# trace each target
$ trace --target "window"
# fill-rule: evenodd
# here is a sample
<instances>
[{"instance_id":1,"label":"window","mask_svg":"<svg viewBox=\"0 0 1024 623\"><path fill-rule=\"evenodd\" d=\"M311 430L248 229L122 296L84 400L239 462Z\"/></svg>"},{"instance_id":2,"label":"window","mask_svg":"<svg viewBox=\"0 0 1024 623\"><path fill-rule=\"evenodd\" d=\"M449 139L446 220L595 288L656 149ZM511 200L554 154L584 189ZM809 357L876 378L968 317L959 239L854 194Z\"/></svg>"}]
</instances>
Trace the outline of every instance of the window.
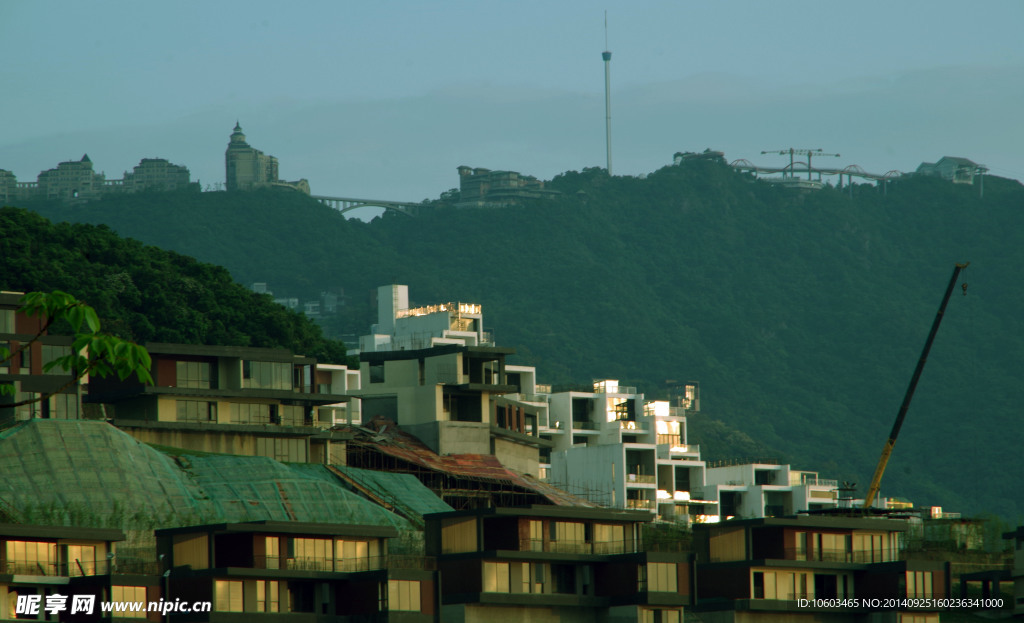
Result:
<instances>
[{"instance_id":1,"label":"window","mask_svg":"<svg viewBox=\"0 0 1024 623\"><path fill-rule=\"evenodd\" d=\"M44 370L46 365L60 358L71 354L71 350L70 346L66 346L41 344L41 356L42 358L41 365ZM68 375L69 372L58 366L47 371L43 374L52 375Z\"/></svg>"},{"instance_id":2,"label":"window","mask_svg":"<svg viewBox=\"0 0 1024 623\"><path fill-rule=\"evenodd\" d=\"M292 390L292 365L288 363L251 361L243 360L243 388L254 389L277 389Z\"/></svg>"},{"instance_id":3,"label":"window","mask_svg":"<svg viewBox=\"0 0 1024 623\"><path fill-rule=\"evenodd\" d=\"M77 419L79 414L78 404L78 398L76 394L55 394L43 403L43 417L53 419Z\"/></svg>"},{"instance_id":4,"label":"window","mask_svg":"<svg viewBox=\"0 0 1024 623\"><path fill-rule=\"evenodd\" d=\"M682 618L681 613L677 610L641 610L641 615L639 619L640 623L682 623Z\"/></svg>"},{"instance_id":5,"label":"window","mask_svg":"<svg viewBox=\"0 0 1024 623\"><path fill-rule=\"evenodd\" d=\"M271 405L265 404L238 403L232 405L233 415L232 422L236 424L244 424L267 425L271 424Z\"/></svg>"},{"instance_id":6,"label":"window","mask_svg":"<svg viewBox=\"0 0 1024 623\"><path fill-rule=\"evenodd\" d=\"M752 577L752 585L753 589L752 596L755 599L765 599L764 572L753 572Z\"/></svg>"},{"instance_id":7,"label":"window","mask_svg":"<svg viewBox=\"0 0 1024 623\"><path fill-rule=\"evenodd\" d=\"M56 575L56 555L56 543L24 541L7 541L7 573L33 575Z\"/></svg>"},{"instance_id":8,"label":"window","mask_svg":"<svg viewBox=\"0 0 1024 623\"><path fill-rule=\"evenodd\" d=\"M420 589L420 582L416 581L394 580L388 580L388 610L395 611L413 611L417 612L421 610Z\"/></svg>"},{"instance_id":9,"label":"window","mask_svg":"<svg viewBox=\"0 0 1024 623\"><path fill-rule=\"evenodd\" d=\"M280 420L280 424L284 426L305 426L305 412L303 406L289 405L281 405L278 407Z\"/></svg>"},{"instance_id":10,"label":"window","mask_svg":"<svg viewBox=\"0 0 1024 623\"><path fill-rule=\"evenodd\" d=\"M14 310L0 310L0 333L15 333L15 314Z\"/></svg>"},{"instance_id":11,"label":"window","mask_svg":"<svg viewBox=\"0 0 1024 623\"><path fill-rule=\"evenodd\" d=\"M647 565L647 590L650 592L677 592L677 568L675 563L657 563L649 562ZM761 574L755 572L755 586L757 581L756 577Z\"/></svg>"},{"instance_id":12,"label":"window","mask_svg":"<svg viewBox=\"0 0 1024 623\"><path fill-rule=\"evenodd\" d=\"M177 387L186 388L207 389L211 388L211 367L208 362L186 361L177 361L176 366Z\"/></svg>"},{"instance_id":13,"label":"window","mask_svg":"<svg viewBox=\"0 0 1024 623\"><path fill-rule=\"evenodd\" d=\"M509 563L502 563L485 561L483 564L483 592L496 593L510 593L509 572Z\"/></svg>"},{"instance_id":14,"label":"window","mask_svg":"<svg viewBox=\"0 0 1024 623\"><path fill-rule=\"evenodd\" d=\"M289 568L306 570L327 571L332 571L334 554L331 539L305 538L293 538L290 543Z\"/></svg>"},{"instance_id":15,"label":"window","mask_svg":"<svg viewBox=\"0 0 1024 623\"><path fill-rule=\"evenodd\" d=\"M369 379L370 383L381 383L385 382L385 367L383 363L377 364L369 364Z\"/></svg>"},{"instance_id":16,"label":"window","mask_svg":"<svg viewBox=\"0 0 1024 623\"><path fill-rule=\"evenodd\" d=\"M929 572L922 572L906 571L906 598L932 598L932 574Z\"/></svg>"},{"instance_id":17,"label":"window","mask_svg":"<svg viewBox=\"0 0 1024 623\"><path fill-rule=\"evenodd\" d=\"M543 551L543 523L539 520L529 520L529 525L530 537L528 551Z\"/></svg>"},{"instance_id":18,"label":"window","mask_svg":"<svg viewBox=\"0 0 1024 623\"><path fill-rule=\"evenodd\" d=\"M96 547L93 545L69 545L63 546L64 550L63 555L64 561L67 566L67 575L74 576L95 575L97 571L96 558Z\"/></svg>"},{"instance_id":19,"label":"window","mask_svg":"<svg viewBox=\"0 0 1024 623\"><path fill-rule=\"evenodd\" d=\"M243 598L243 581L216 580L215 587L215 599L214 610L222 612L242 612L244 603Z\"/></svg>"},{"instance_id":20,"label":"window","mask_svg":"<svg viewBox=\"0 0 1024 623\"><path fill-rule=\"evenodd\" d=\"M142 586L111 586L110 591L110 601L115 603L132 604L145 604L147 600L146 591L146 587ZM139 618L139 611L133 610L133 608L138 607L145 610L145 605L140 606L126 605L123 610L118 610L115 605L112 614L114 618Z\"/></svg>"},{"instance_id":21,"label":"window","mask_svg":"<svg viewBox=\"0 0 1024 623\"><path fill-rule=\"evenodd\" d=\"M280 581L256 580L256 610L259 612L280 612Z\"/></svg>"},{"instance_id":22,"label":"window","mask_svg":"<svg viewBox=\"0 0 1024 623\"><path fill-rule=\"evenodd\" d=\"M265 561L264 568L269 569L280 569L280 537L272 536L267 536L265 539Z\"/></svg>"},{"instance_id":23,"label":"window","mask_svg":"<svg viewBox=\"0 0 1024 623\"><path fill-rule=\"evenodd\" d=\"M182 400L177 400L177 421L182 422L216 422L216 403L200 401Z\"/></svg>"},{"instance_id":24,"label":"window","mask_svg":"<svg viewBox=\"0 0 1024 623\"><path fill-rule=\"evenodd\" d=\"M335 544L336 560L336 570L343 572L363 571L379 567L380 545L378 541L344 540L338 539Z\"/></svg>"}]
</instances>

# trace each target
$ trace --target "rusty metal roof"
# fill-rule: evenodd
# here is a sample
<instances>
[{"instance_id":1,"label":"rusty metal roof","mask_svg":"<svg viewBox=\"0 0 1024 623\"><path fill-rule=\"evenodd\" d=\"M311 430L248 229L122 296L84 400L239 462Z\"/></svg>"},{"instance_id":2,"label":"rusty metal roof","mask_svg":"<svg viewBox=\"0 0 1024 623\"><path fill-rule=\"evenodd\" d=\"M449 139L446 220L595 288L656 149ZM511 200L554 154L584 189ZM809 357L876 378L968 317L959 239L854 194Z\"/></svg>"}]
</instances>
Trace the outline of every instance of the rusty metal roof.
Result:
<instances>
[{"instance_id":1,"label":"rusty metal roof","mask_svg":"<svg viewBox=\"0 0 1024 623\"><path fill-rule=\"evenodd\" d=\"M353 433L353 439L347 443L354 445L368 447L387 455L436 471L469 479L494 481L521 488L541 496L551 504L563 506L598 507L594 503L539 480L530 475L507 468L494 455L480 454L439 455L414 436L401 430L393 421L378 417L363 426L343 426L339 428Z\"/></svg>"}]
</instances>

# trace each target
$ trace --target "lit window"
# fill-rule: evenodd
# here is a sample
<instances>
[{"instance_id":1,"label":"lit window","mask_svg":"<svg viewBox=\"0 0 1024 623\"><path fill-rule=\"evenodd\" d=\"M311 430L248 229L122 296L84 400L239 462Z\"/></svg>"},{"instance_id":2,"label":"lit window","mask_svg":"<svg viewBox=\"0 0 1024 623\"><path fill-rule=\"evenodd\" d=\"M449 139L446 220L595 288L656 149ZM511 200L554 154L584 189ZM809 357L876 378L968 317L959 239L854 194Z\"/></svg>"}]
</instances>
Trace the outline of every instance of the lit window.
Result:
<instances>
[{"instance_id":1,"label":"lit window","mask_svg":"<svg viewBox=\"0 0 1024 623\"><path fill-rule=\"evenodd\" d=\"M223 612L243 612L243 581L238 581L216 580L215 591L215 610Z\"/></svg>"},{"instance_id":2,"label":"lit window","mask_svg":"<svg viewBox=\"0 0 1024 623\"><path fill-rule=\"evenodd\" d=\"M140 611L144 611L146 607L146 588L143 586L112 586L110 589L110 601L117 604L126 604L119 609L116 605L113 608L112 616L116 618L140 618ZM134 609L139 607L139 611Z\"/></svg>"},{"instance_id":3,"label":"lit window","mask_svg":"<svg viewBox=\"0 0 1024 623\"><path fill-rule=\"evenodd\" d=\"M421 610L420 588L420 582L416 581L392 580L388 580L388 610L395 611L415 611L417 612Z\"/></svg>"}]
</instances>

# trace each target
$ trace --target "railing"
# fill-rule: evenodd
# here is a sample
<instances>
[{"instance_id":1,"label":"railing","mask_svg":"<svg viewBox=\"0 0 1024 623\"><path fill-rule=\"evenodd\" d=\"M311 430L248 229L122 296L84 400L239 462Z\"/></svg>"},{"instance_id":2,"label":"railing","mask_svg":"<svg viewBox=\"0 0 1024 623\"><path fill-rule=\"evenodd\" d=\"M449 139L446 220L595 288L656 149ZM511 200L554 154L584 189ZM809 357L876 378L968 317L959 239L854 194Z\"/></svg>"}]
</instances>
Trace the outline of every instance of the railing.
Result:
<instances>
[{"instance_id":1,"label":"railing","mask_svg":"<svg viewBox=\"0 0 1024 623\"><path fill-rule=\"evenodd\" d=\"M598 394L628 394L633 395L637 394L636 387L634 386L619 386L610 388L594 386L591 393Z\"/></svg>"},{"instance_id":2,"label":"railing","mask_svg":"<svg viewBox=\"0 0 1024 623\"><path fill-rule=\"evenodd\" d=\"M761 457L759 458L743 458L725 459L706 463L708 468L713 468L727 466L732 466L756 464L775 465L782 465L786 463L777 458L769 458Z\"/></svg>"},{"instance_id":3,"label":"railing","mask_svg":"<svg viewBox=\"0 0 1024 623\"><path fill-rule=\"evenodd\" d=\"M656 484L656 478L654 475L650 475L634 474L630 473L626 475L626 481L630 484L634 483L645 484Z\"/></svg>"},{"instance_id":4,"label":"railing","mask_svg":"<svg viewBox=\"0 0 1024 623\"><path fill-rule=\"evenodd\" d=\"M794 548L785 548L784 555L786 560L844 562L864 564L868 563L891 562L900 560L900 552L895 550L871 551L851 551L839 549L816 549L812 551Z\"/></svg>"},{"instance_id":5,"label":"railing","mask_svg":"<svg viewBox=\"0 0 1024 623\"><path fill-rule=\"evenodd\" d=\"M790 486L796 486L805 485L825 487L838 488L838 481L834 479L826 479L799 473L790 472Z\"/></svg>"},{"instance_id":6,"label":"railing","mask_svg":"<svg viewBox=\"0 0 1024 623\"><path fill-rule=\"evenodd\" d=\"M627 509L632 509L653 510L655 502L653 500L641 499L625 499Z\"/></svg>"},{"instance_id":7,"label":"railing","mask_svg":"<svg viewBox=\"0 0 1024 623\"><path fill-rule=\"evenodd\" d=\"M260 569L275 569L288 570L344 573L383 569L388 565L389 560L387 556L380 556L340 559L324 557L303 557L283 558L279 556L254 556L253 568Z\"/></svg>"},{"instance_id":8,"label":"railing","mask_svg":"<svg viewBox=\"0 0 1024 623\"><path fill-rule=\"evenodd\" d=\"M540 394L516 393L518 394L512 394L507 396L508 399L520 402L547 403L549 400L549 396Z\"/></svg>"},{"instance_id":9,"label":"railing","mask_svg":"<svg viewBox=\"0 0 1024 623\"><path fill-rule=\"evenodd\" d=\"M519 551L525 551L555 553L606 555L628 553L633 553L639 551L636 543L623 541L608 541L596 542L569 540L551 540L546 543L541 539L520 539Z\"/></svg>"},{"instance_id":10,"label":"railing","mask_svg":"<svg viewBox=\"0 0 1024 623\"><path fill-rule=\"evenodd\" d=\"M641 422L622 420L618 420L620 430L627 431L641 431L641 432L649 430L649 426L645 423Z\"/></svg>"},{"instance_id":11,"label":"railing","mask_svg":"<svg viewBox=\"0 0 1024 623\"><path fill-rule=\"evenodd\" d=\"M0 574L70 577L74 577L116 574L145 574L154 575L159 573L159 564L155 561L127 558L115 558L95 561L72 561L63 563L32 561L6 561L0 568Z\"/></svg>"},{"instance_id":12,"label":"railing","mask_svg":"<svg viewBox=\"0 0 1024 623\"><path fill-rule=\"evenodd\" d=\"M599 430L599 425L595 423L588 421L572 421L571 425L573 430Z\"/></svg>"}]
</instances>

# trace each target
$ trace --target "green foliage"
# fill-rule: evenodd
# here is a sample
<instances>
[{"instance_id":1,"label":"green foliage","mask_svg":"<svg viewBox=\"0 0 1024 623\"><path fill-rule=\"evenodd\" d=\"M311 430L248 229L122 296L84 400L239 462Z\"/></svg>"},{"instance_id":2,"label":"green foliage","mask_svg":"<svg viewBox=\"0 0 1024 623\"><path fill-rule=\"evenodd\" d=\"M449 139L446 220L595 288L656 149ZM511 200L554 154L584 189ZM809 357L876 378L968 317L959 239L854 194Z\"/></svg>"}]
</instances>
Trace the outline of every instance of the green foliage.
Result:
<instances>
[{"instance_id":1,"label":"green foliage","mask_svg":"<svg viewBox=\"0 0 1024 623\"><path fill-rule=\"evenodd\" d=\"M0 347L0 362L5 362L34 343L55 323L64 323L69 326L75 338L69 354L55 359L43 365L43 372L48 372L56 368L70 372L73 378L69 385L88 375L94 375L102 378L115 374L123 381L134 373L142 383L154 383L150 374L151 359L145 348L131 342L100 332L101 325L97 314L93 308L69 294L61 291L55 291L51 293L32 292L23 296L20 301L22 305L19 311L30 317L39 316L43 321L41 330L29 341L24 343L13 354L6 347ZM2 384L0 388L0 395L14 395L14 384ZM31 400L13 403L10 407L43 400L49 396L41 396Z\"/></svg>"},{"instance_id":2,"label":"green foliage","mask_svg":"<svg viewBox=\"0 0 1024 623\"><path fill-rule=\"evenodd\" d=\"M273 302L270 297L254 293L234 282L226 269L198 262L192 258L146 246L135 240L120 238L106 226L54 224L26 210L2 207L0 217L0 290L38 290L70 292L91 304L111 335L136 342L158 342L270 347L283 347L330 362L346 362L345 345L324 337L315 323ZM67 320L81 327L97 320L73 308L70 317L54 325L60 332L75 333ZM102 339L92 345L100 352L129 360L139 355ZM195 197L198 193L186 193L183 197Z\"/></svg>"},{"instance_id":3,"label":"green foliage","mask_svg":"<svg viewBox=\"0 0 1024 623\"><path fill-rule=\"evenodd\" d=\"M564 173L547 184L562 196L509 209L456 210L438 202L415 218L388 214L369 224L352 222L299 193L209 193L151 198L126 196L81 207L33 206L56 219L107 223L125 235L225 265L240 282L268 281L281 296L310 297L329 287L344 287L351 302L331 330L362 335L375 319L368 293L381 284L408 283L415 304L459 299L481 303L499 344L519 349L519 362L536 365L542 383L577 383L603 377L630 379L654 398L666 377L701 381L703 412L691 418L692 438L709 460L749 454L788 454L796 468L820 471L823 477L868 484L955 262L970 261L968 293L951 301L881 487L883 492L969 514L985 510L1013 519L1024 515L1024 499L1007 493L1008 484L1024 479L1019 447L1024 399L1024 289L1018 287L1024 255L1018 232L1024 231L1024 188L1015 181L986 176L983 199L976 188L924 177L888 183L885 193L873 185L805 192L774 187L714 162L696 161L655 171L645 178L610 177L598 168ZM26 258L55 253L66 241L19 236ZM129 298L144 281L131 272L131 281L106 276L108 298ZM186 313L181 330L202 325ZM244 307L242 299L222 303Z\"/></svg>"}]
</instances>

